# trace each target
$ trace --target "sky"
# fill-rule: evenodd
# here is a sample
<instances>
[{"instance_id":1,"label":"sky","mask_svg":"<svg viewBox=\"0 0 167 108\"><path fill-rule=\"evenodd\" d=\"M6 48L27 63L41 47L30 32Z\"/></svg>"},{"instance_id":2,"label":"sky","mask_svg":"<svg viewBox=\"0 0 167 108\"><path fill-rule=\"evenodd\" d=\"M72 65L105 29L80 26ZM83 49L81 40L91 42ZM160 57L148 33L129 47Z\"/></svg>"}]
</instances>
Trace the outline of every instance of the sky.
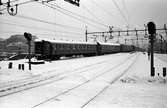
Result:
<instances>
[{"instance_id":1,"label":"sky","mask_svg":"<svg viewBox=\"0 0 167 108\"><path fill-rule=\"evenodd\" d=\"M8 14L6 9L0 12L4 12L0 17L0 38L7 38L15 34L22 34L25 32L29 32L39 37L45 38L65 40L76 40L85 41L85 31L87 27L88 32L103 31L108 31L110 26L115 27L112 29L121 29L126 30L127 28L132 29L136 28L139 29L144 29L144 24L146 24L150 21L154 21L158 29L159 28L163 28L163 25L167 23L167 16L165 10L167 10L167 0L80 0L80 6L78 7L71 4L62 0L50 1L48 5L45 1L44 4L33 2L21 5L18 6L18 12L16 16L11 16ZM11 4L23 3L30 0L16 0L18 1ZM8 0L2 0L3 4ZM0 9L4 9L4 6L0 6ZM89 37L90 41L93 38ZM48 7L49 4L52 8Z\"/></svg>"}]
</instances>

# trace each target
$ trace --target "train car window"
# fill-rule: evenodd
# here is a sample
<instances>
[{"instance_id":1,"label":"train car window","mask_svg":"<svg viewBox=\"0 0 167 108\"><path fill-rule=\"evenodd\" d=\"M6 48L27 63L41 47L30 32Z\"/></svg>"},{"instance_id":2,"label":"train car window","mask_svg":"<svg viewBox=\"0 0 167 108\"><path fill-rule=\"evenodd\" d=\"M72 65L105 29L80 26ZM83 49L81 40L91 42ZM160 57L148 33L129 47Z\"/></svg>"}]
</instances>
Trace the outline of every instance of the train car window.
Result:
<instances>
[{"instance_id":1,"label":"train car window","mask_svg":"<svg viewBox=\"0 0 167 108\"><path fill-rule=\"evenodd\" d=\"M59 49L60 51L61 49L61 45L59 43L57 46Z\"/></svg>"},{"instance_id":2,"label":"train car window","mask_svg":"<svg viewBox=\"0 0 167 108\"><path fill-rule=\"evenodd\" d=\"M75 50L75 46L77 45L73 45L73 50Z\"/></svg>"},{"instance_id":3,"label":"train car window","mask_svg":"<svg viewBox=\"0 0 167 108\"><path fill-rule=\"evenodd\" d=\"M63 51L64 49L64 44L61 44L62 48Z\"/></svg>"},{"instance_id":4,"label":"train car window","mask_svg":"<svg viewBox=\"0 0 167 108\"><path fill-rule=\"evenodd\" d=\"M85 50L86 49L86 45L83 45L83 49Z\"/></svg>"},{"instance_id":5,"label":"train car window","mask_svg":"<svg viewBox=\"0 0 167 108\"><path fill-rule=\"evenodd\" d=\"M69 44L69 48L71 51L72 47L71 44Z\"/></svg>"},{"instance_id":6,"label":"train car window","mask_svg":"<svg viewBox=\"0 0 167 108\"><path fill-rule=\"evenodd\" d=\"M66 51L67 47L67 44L64 44L64 48Z\"/></svg>"},{"instance_id":7,"label":"train car window","mask_svg":"<svg viewBox=\"0 0 167 108\"><path fill-rule=\"evenodd\" d=\"M60 44L60 49L63 50L63 46L64 45Z\"/></svg>"},{"instance_id":8,"label":"train car window","mask_svg":"<svg viewBox=\"0 0 167 108\"><path fill-rule=\"evenodd\" d=\"M69 50L70 49L68 44L66 44L66 49Z\"/></svg>"},{"instance_id":9,"label":"train car window","mask_svg":"<svg viewBox=\"0 0 167 108\"><path fill-rule=\"evenodd\" d=\"M78 43L78 50L80 50L80 45Z\"/></svg>"},{"instance_id":10,"label":"train car window","mask_svg":"<svg viewBox=\"0 0 167 108\"><path fill-rule=\"evenodd\" d=\"M76 43L75 48L77 51L77 46L78 46Z\"/></svg>"}]
</instances>

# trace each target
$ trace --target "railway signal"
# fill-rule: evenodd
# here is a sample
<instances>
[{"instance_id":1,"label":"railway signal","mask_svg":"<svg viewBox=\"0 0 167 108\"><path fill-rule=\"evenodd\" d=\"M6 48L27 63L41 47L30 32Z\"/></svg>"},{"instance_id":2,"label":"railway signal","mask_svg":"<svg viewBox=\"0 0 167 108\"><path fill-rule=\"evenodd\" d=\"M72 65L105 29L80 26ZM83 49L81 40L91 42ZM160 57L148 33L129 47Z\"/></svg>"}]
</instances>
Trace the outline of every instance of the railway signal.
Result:
<instances>
[{"instance_id":1,"label":"railway signal","mask_svg":"<svg viewBox=\"0 0 167 108\"><path fill-rule=\"evenodd\" d=\"M29 66L29 70L31 70L31 45L32 35L30 33L26 33L25 31L24 36L27 40L28 42L28 52Z\"/></svg>"},{"instance_id":2,"label":"railway signal","mask_svg":"<svg viewBox=\"0 0 167 108\"><path fill-rule=\"evenodd\" d=\"M147 24L148 30L149 35L150 33L149 40L151 44L150 52L151 54L151 76L153 77L155 75L154 62L154 41L156 34L156 25L152 22L150 22Z\"/></svg>"},{"instance_id":3,"label":"railway signal","mask_svg":"<svg viewBox=\"0 0 167 108\"><path fill-rule=\"evenodd\" d=\"M4 4L1 2L1 0L0 1L0 6Z\"/></svg>"}]
</instances>

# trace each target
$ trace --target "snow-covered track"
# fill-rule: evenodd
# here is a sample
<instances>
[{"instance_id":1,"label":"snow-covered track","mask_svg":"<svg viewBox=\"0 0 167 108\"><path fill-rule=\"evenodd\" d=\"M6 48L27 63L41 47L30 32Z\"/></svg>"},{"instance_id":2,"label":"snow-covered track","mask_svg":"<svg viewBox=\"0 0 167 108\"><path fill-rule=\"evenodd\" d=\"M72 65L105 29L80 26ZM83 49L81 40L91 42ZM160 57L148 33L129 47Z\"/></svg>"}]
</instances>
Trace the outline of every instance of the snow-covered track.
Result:
<instances>
[{"instance_id":1,"label":"snow-covered track","mask_svg":"<svg viewBox=\"0 0 167 108\"><path fill-rule=\"evenodd\" d=\"M86 84L90 83L92 81L97 80L95 79L99 78L104 75L112 71L113 70L117 69L118 68L124 64L124 66L127 62L128 61L135 56L138 57L134 54L130 56L124 60L115 65L111 68L109 68L103 72L97 75L90 79L86 80L86 81L75 86L71 88L69 88L54 96L43 101L38 104L37 104L30 108L36 108L42 106L42 105L47 103L52 100L57 98L57 97L65 95L70 92L76 89L85 85ZM89 102L93 101L94 99L95 98L104 91L113 83L119 79L123 74L127 72L130 67L132 66L136 59L136 57L131 64L124 70L123 71L122 73L115 78L110 81L109 84L110 85L108 85L103 88L102 89L101 91L96 94L96 95L91 98L85 103L81 106L81 108L85 107L88 103L89 105Z\"/></svg>"},{"instance_id":2,"label":"snow-covered track","mask_svg":"<svg viewBox=\"0 0 167 108\"><path fill-rule=\"evenodd\" d=\"M78 73L80 73L85 72L94 68L100 66L104 65L108 60L103 60L92 64L88 64L88 65L73 69L74 70L69 70L68 72L64 71L60 70L62 69L57 69L51 70L47 72L45 72L45 75L36 75L30 78L28 78L12 82L4 84L0 84L0 97L6 96L11 94L16 93L21 91L26 90L40 86L55 82L56 81L61 80L77 72ZM59 73L54 73L55 71Z\"/></svg>"},{"instance_id":3,"label":"snow-covered track","mask_svg":"<svg viewBox=\"0 0 167 108\"><path fill-rule=\"evenodd\" d=\"M86 102L86 103L81 106L81 108L83 108L89 104L91 102L97 97L101 94L108 88L112 85L111 84L112 84L118 80L120 78L133 66L134 62L136 62L137 58L121 73L123 74L121 74L112 80L110 82L110 85L105 86L104 88L93 97Z\"/></svg>"}]
</instances>

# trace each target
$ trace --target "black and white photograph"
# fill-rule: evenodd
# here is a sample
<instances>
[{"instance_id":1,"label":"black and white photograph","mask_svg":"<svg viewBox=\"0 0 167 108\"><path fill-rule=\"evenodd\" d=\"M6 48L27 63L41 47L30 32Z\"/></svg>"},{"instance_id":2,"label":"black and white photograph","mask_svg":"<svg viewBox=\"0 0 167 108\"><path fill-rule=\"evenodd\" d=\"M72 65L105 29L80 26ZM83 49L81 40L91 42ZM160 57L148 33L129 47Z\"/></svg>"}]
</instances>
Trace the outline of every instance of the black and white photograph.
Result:
<instances>
[{"instance_id":1,"label":"black and white photograph","mask_svg":"<svg viewBox=\"0 0 167 108\"><path fill-rule=\"evenodd\" d=\"M167 0L0 0L0 108L167 108L167 13Z\"/></svg>"}]
</instances>

